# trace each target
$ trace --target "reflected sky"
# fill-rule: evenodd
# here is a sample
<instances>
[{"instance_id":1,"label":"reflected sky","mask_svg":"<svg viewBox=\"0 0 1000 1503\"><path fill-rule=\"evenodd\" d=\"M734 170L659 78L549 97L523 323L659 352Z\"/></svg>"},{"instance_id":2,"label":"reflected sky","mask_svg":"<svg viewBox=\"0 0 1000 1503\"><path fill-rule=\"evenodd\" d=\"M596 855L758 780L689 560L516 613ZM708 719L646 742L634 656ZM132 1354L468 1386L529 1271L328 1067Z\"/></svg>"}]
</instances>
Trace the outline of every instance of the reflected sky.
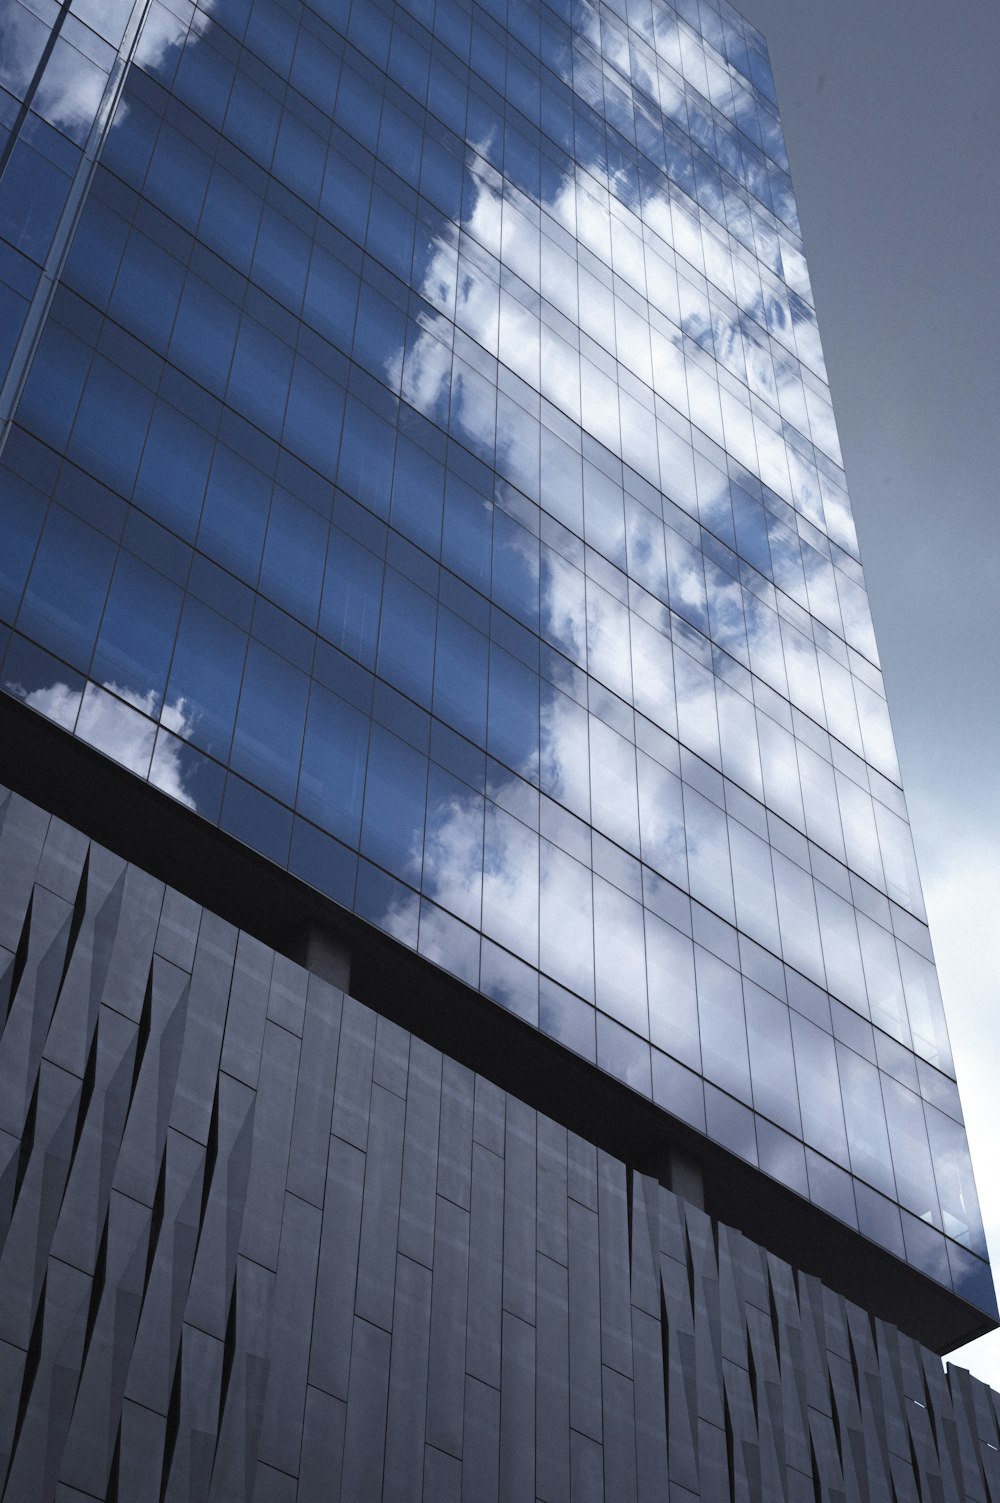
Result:
<instances>
[{"instance_id":1,"label":"reflected sky","mask_svg":"<svg viewBox=\"0 0 1000 1503\"><path fill-rule=\"evenodd\" d=\"M182 743L172 736L160 738L155 768L151 770L157 738L155 693L139 696L111 681L100 686L89 682L81 691L62 682L29 690L9 680L4 687L28 705L138 775L148 779L187 808L196 809L196 800L186 784ZM183 700L163 706L159 716L161 725L182 739L190 733L190 722Z\"/></svg>"},{"instance_id":2,"label":"reflected sky","mask_svg":"<svg viewBox=\"0 0 1000 1503\"><path fill-rule=\"evenodd\" d=\"M169 127L154 148L125 102L107 159L126 175L134 164L151 198L275 299L268 327L189 279L164 251L134 240L105 278L110 311L317 471L336 479L391 528L380 555L362 526L347 544L328 519L207 436L193 419L98 358L73 425L74 457L282 611L264 647L257 616L193 601L160 581L157 609L93 547L93 582L47 520L18 625L93 678L6 679L9 691L189 806L217 819L226 765L286 824L295 816L361 857L354 902L364 916L534 1023L560 994L564 1034L581 1001L601 1010L592 1048L639 1089L653 1090L647 1039L729 1092L732 1110L762 1109L938 1226L970 1236L959 1167L939 1194L926 1171L926 1135L897 1167L870 1146L886 1131L876 1069L857 1066L878 1035L943 1070L951 1068L893 747L777 124L751 89L661 9L629 30L583 5L561 79L610 128L593 149L539 161L489 121L465 140L453 220L421 200L417 216L402 214L403 185L380 178L360 215L373 273L363 283L280 214ZM739 968L747 937L790 967L774 987L801 986L820 1017L774 1061L761 1046L760 1018L786 1000L742 986ZM154 6L139 46L139 66L162 76L212 32L205 7L192 30ZM352 660L358 696L309 676L316 630ZM330 376L304 361L284 333L289 309L322 329ZM89 85L54 71L44 107L68 132ZM225 125L251 157L270 128L233 91ZM828 993L845 1002L859 1031L838 1066ZM353 471L338 444L348 366L348 420L369 423ZM848 1118L807 1123L810 1093L837 1101L852 1069ZM89 640L61 615L60 581L87 598ZM427 745L443 724L465 739L448 766ZM129 396L134 454L115 445L113 415ZM144 650L130 656L121 625L141 621ZM909 1133L916 1118L908 1096L894 1106ZM773 1105L793 1077L788 1119ZM669 161L670 127L688 143Z\"/></svg>"}]
</instances>

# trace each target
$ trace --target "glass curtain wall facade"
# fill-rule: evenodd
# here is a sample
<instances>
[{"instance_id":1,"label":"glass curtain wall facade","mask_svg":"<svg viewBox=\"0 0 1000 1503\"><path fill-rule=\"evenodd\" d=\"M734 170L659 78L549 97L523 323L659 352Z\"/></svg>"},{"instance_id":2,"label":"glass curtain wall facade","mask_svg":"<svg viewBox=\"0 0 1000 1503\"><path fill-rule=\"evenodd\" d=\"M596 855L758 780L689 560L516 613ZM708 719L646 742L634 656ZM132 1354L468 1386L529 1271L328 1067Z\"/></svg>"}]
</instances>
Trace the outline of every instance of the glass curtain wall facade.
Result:
<instances>
[{"instance_id":1,"label":"glass curtain wall facade","mask_svg":"<svg viewBox=\"0 0 1000 1503\"><path fill-rule=\"evenodd\" d=\"M993 1318L993 1289L767 57L762 38L724 2L407 0L281 6L271 0L90 4L11 0L3 19L0 286L5 361L0 591L3 690L363 919Z\"/></svg>"}]
</instances>

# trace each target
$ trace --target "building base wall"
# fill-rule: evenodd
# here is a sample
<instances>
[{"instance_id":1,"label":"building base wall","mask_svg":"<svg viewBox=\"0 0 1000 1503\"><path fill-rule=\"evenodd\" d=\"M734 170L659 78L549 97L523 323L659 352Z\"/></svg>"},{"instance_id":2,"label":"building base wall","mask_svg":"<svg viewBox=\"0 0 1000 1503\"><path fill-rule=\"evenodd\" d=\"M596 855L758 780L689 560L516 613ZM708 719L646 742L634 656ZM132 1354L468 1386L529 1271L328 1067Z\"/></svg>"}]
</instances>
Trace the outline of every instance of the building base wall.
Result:
<instances>
[{"instance_id":1,"label":"building base wall","mask_svg":"<svg viewBox=\"0 0 1000 1503\"><path fill-rule=\"evenodd\" d=\"M389 1020L16 795L7 795L0 818L0 1468L6 1500L304 1503L614 1500L1000 1500L1000 1396L772 1254Z\"/></svg>"}]
</instances>

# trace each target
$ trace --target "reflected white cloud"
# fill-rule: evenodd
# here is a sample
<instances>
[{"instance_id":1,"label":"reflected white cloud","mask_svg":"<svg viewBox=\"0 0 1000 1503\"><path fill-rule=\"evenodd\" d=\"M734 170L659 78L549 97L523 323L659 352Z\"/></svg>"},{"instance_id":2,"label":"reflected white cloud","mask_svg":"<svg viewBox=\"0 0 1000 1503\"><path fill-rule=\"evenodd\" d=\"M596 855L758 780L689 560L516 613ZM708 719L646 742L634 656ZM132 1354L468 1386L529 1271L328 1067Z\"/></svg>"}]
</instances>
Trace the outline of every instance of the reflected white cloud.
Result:
<instances>
[{"instance_id":1,"label":"reflected white cloud","mask_svg":"<svg viewBox=\"0 0 1000 1503\"><path fill-rule=\"evenodd\" d=\"M120 5L103 8L98 3L78 6L57 37L31 100L32 108L44 119L82 146L112 101L108 71L87 55L88 45L84 25L113 47L120 47L127 11ZM6 6L0 24L0 84L18 99L26 97L53 27L16 1ZM215 0L204 0L199 9L191 6L186 19L156 0L146 10L134 58L142 66L156 70L171 50L184 44L190 34L198 38L205 33ZM127 104L120 105L116 122L121 124L127 116Z\"/></svg>"},{"instance_id":2,"label":"reflected white cloud","mask_svg":"<svg viewBox=\"0 0 1000 1503\"><path fill-rule=\"evenodd\" d=\"M60 681L28 691L15 682L4 686L29 706L140 776L148 777L156 737L158 696L153 690L141 696L110 681L100 687L90 682L80 691ZM194 810L196 801L185 785L181 741L165 740L161 745L152 782L173 798ZM186 737L192 728L186 702L181 699L164 705L159 721L179 737Z\"/></svg>"},{"instance_id":3,"label":"reflected white cloud","mask_svg":"<svg viewBox=\"0 0 1000 1503\"><path fill-rule=\"evenodd\" d=\"M210 25L211 13L215 8L216 0L198 0L197 6L183 6L188 15L183 18L174 10L154 0L146 14L136 49L135 60L140 66L154 69L162 63L171 49L185 44L189 35L198 38L204 35Z\"/></svg>"},{"instance_id":4,"label":"reflected white cloud","mask_svg":"<svg viewBox=\"0 0 1000 1503\"><path fill-rule=\"evenodd\" d=\"M659 485L660 463L652 416L539 316L540 291L648 386L664 378L677 405L817 524L824 527L824 501L816 469L782 437L780 419L765 425L721 385L712 357L655 314L642 317L598 278L563 260L561 277L547 276L538 209L488 162L489 142L470 149L468 211L462 229L446 224L430 245L421 291L438 313L423 314L416 339L391 356L385 372L405 400L461 437L528 496L542 502L536 422L455 353L450 318L479 346ZM704 639L671 645L666 608L660 630L631 618L619 601L563 559L538 567L536 541L527 531L515 530L510 544L539 581L542 629L548 639L627 704L635 703L661 727L805 832L807 819L792 735L703 667ZM789 696L853 751L898 776L883 701L865 687L863 713L848 669L777 614L771 598L755 595L650 514L647 525L630 521L629 560L652 589L680 613L784 698ZM676 316L699 347L705 341L744 371L747 349L758 381L809 434L811 408L793 361L775 359L764 328L791 330L789 306L774 289L768 303L759 281L733 275L737 264L715 239L708 258L731 300L728 313L658 255L634 210L609 194L601 202L567 175L541 207L643 293L646 267L675 292ZM541 778L541 788L625 849L639 854L639 815L643 821L643 854L666 875L675 873L681 853L650 811L637 808L635 753L630 744L554 689L543 686L538 746L525 747L505 793L490 791L507 805L519 780ZM531 959L538 901L536 856L520 852L520 838L489 812L485 876L481 889L483 804L471 793L430 810L423 861L423 891L444 909L475 925L480 901L486 933ZM821 622L871 648L867 600L860 586L839 577L828 558L776 520L771 545L782 585ZM810 792L809 830L838 857L849 863L883 891L887 880L869 792L848 779L829 774L822 795ZM559 511L606 557L625 560L625 527L619 490L584 495L576 460L561 476ZM644 207L644 218L694 264L705 265L709 233L689 206L666 196ZM891 817L882 821L892 895L921 914L905 826ZM697 509L707 524L732 529L728 476L699 458ZM720 912L731 912L729 857L723 832L718 865L702 896ZM764 944L775 945L773 874L766 873L767 897L746 924ZM816 942L795 957L823 985L826 979L812 898L807 907ZM897 973L891 991L902 1008L902 984ZM655 439L646 447L641 426L647 419ZM627 419L634 442L622 444Z\"/></svg>"}]
</instances>

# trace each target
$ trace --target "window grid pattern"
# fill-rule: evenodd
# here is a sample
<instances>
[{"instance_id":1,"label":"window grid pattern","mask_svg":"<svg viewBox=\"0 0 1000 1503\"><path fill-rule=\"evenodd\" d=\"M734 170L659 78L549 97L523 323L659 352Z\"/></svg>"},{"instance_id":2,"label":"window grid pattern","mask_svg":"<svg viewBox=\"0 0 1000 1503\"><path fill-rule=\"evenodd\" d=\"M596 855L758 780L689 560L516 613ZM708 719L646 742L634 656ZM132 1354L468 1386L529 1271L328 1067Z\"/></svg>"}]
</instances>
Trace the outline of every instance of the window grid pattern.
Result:
<instances>
[{"instance_id":1,"label":"window grid pattern","mask_svg":"<svg viewBox=\"0 0 1000 1503\"><path fill-rule=\"evenodd\" d=\"M429 31L423 7L355 1L339 33L321 6L293 26L276 5L222 0L181 20L153 4L19 411L2 472L9 544L0 563L8 690L383 929L947 1284L962 1247L986 1256L951 1060L769 77L761 40L739 18L701 6L516 8L439 4Z\"/></svg>"}]
</instances>

